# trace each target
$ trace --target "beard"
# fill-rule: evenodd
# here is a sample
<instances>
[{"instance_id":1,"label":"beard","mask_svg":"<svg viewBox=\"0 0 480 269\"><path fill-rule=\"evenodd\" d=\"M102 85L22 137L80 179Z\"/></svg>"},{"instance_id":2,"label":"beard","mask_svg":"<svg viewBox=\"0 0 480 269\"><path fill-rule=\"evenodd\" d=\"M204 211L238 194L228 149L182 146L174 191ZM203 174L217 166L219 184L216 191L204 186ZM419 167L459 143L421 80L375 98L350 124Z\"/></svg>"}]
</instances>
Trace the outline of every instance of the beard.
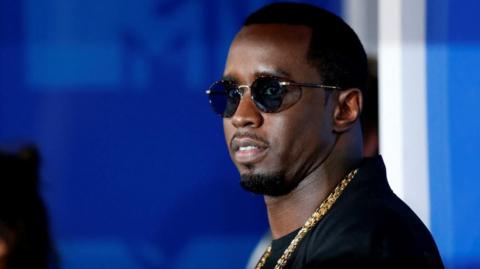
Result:
<instances>
[{"instance_id":1,"label":"beard","mask_svg":"<svg viewBox=\"0 0 480 269\"><path fill-rule=\"evenodd\" d=\"M288 184L284 174L273 174L269 175L265 174L242 174L241 177L240 184L244 189L248 191L256 194L260 194L270 196L281 196L289 193L298 186L298 182L293 182L293 184Z\"/></svg>"}]
</instances>

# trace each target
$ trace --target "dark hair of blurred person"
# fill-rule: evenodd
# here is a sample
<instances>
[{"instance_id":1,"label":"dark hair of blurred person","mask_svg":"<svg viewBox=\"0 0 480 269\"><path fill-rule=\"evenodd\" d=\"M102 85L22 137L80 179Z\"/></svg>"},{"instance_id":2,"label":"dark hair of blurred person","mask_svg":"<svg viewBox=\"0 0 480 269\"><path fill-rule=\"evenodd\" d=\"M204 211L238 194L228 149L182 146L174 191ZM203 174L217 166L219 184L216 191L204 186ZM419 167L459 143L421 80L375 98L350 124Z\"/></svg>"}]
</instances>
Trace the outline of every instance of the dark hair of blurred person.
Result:
<instances>
[{"instance_id":1,"label":"dark hair of blurred person","mask_svg":"<svg viewBox=\"0 0 480 269\"><path fill-rule=\"evenodd\" d=\"M368 95L364 99L364 104L361 116L362 129L363 133L363 149L365 157L373 157L379 155L379 115L378 108L379 110L378 97L378 87L377 64L377 60L372 57L368 57L368 67L369 71L368 82Z\"/></svg>"},{"instance_id":2,"label":"dark hair of blurred person","mask_svg":"<svg viewBox=\"0 0 480 269\"><path fill-rule=\"evenodd\" d=\"M39 158L37 152L34 148L25 148L15 153L11 153L0 150L0 269L35 268L41 269L46 268L57 268L58 264L56 254L50 236L46 209L39 193L39 180L38 176L39 164Z\"/></svg>"}]
</instances>

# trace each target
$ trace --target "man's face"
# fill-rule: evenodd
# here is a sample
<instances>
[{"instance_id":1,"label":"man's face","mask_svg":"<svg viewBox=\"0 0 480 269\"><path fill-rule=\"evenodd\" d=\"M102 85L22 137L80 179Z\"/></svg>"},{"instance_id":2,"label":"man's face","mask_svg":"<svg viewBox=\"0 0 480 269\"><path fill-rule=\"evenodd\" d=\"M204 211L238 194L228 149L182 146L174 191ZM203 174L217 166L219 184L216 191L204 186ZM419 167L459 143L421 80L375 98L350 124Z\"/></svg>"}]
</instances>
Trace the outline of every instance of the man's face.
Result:
<instances>
[{"instance_id":1,"label":"man's face","mask_svg":"<svg viewBox=\"0 0 480 269\"><path fill-rule=\"evenodd\" d=\"M322 164L335 143L335 135L332 128L332 101L325 102L325 90L317 88L304 88L300 99L295 105L277 113L264 113L257 108L250 97L250 91L247 89L234 115L223 120L225 137L231 157L242 177L242 186L251 191L269 195L280 195L288 193L297 186L299 182ZM310 27L276 24L259 24L244 27L237 35L230 48L223 76L242 85L251 85L254 80L261 76L274 76L284 80L302 83L321 83L321 78L316 69L307 61L307 54L311 33Z\"/></svg>"}]
</instances>

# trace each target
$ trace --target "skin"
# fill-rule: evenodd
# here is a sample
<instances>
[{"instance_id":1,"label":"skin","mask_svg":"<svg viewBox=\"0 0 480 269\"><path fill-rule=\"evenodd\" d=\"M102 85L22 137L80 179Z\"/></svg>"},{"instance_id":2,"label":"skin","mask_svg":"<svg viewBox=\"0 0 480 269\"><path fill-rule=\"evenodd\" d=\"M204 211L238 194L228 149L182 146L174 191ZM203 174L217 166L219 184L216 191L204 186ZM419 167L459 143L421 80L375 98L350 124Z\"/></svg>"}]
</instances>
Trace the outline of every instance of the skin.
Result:
<instances>
[{"instance_id":1,"label":"skin","mask_svg":"<svg viewBox=\"0 0 480 269\"><path fill-rule=\"evenodd\" d=\"M362 160L362 139L359 119L362 103L362 95L359 89L348 89L340 91L333 91L325 104L325 93L323 89L304 88L301 99L294 105L278 113L262 113L251 100L249 89L244 95L234 115L230 118L224 118L224 131L231 158L241 174L284 174L288 183L299 182L297 187L287 194L280 196L264 196L273 238L279 238L302 226L306 220L344 176ZM312 30L305 26L299 26L279 24L260 24L243 27L231 44L223 76L237 80L241 85L250 85L258 77L264 75L272 75L291 81L305 83L322 83L321 75L308 61L306 57ZM255 145L259 148L240 153L230 145L239 143L243 145Z\"/></svg>"}]
</instances>

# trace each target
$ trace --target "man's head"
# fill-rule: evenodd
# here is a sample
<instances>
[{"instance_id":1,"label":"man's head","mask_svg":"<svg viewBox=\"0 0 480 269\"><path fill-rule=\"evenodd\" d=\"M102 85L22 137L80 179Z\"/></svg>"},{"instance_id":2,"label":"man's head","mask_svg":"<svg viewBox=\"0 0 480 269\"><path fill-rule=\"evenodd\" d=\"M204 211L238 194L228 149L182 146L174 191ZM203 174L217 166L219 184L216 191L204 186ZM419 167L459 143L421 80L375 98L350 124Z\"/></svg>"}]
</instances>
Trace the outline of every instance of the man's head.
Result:
<instances>
[{"instance_id":1,"label":"man's head","mask_svg":"<svg viewBox=\"0 0 480 269\"><path fill-rule=\"evenodd\" d=\"M365 53L355 33L340 19L327 11L305 4L280 3L269 5L250 15L231 45L224 72L224 80L228 81L236 91L237 101L229 103L230 113L224 113L224 131L230 154L242 177L241 184L246 190L273 196L289 193L306 177L321 166L330 158L343 148L338 145L352 142L352 129L359 129L358 120L367 77L367 65ZM259 86L263 86L263 93L252 98L252 89L256 94ZM278 81L282 82L284 92L278 92ZM313 84L307 87L289 83ZM265 77L274 78L271 82L265 82ZM237 85L255 86L250 88Z\"/></svg>"}]
</instances>

